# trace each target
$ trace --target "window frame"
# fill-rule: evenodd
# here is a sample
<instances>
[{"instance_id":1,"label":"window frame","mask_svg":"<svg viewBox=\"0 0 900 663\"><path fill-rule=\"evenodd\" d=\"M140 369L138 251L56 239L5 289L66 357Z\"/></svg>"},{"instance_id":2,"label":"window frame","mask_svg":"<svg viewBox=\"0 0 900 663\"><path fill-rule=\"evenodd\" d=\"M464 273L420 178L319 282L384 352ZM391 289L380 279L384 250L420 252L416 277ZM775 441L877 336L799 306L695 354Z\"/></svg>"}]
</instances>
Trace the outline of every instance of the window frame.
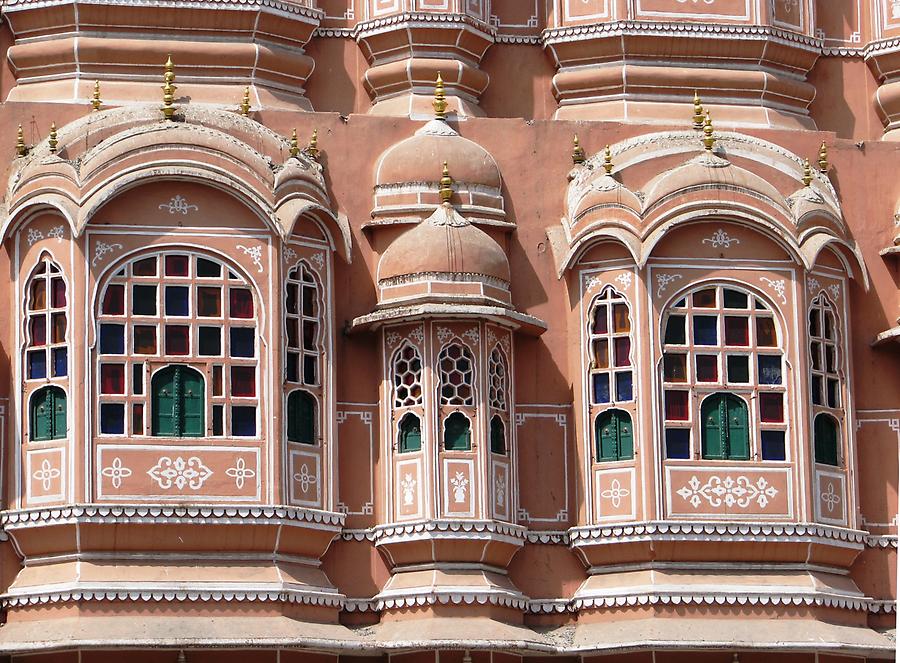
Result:
<instances>
[{"instance_id":1,"label":"window frame","mask_svg":"<svg viewBox=\"0 0 900 663\"><path fill-rule=\"evenodd\" d=\"M844 436L846 403L843 337L841 324L843 320L834 301L822 289L810 299L806 314L807 351L808 355L807 364L809 407L811 454L813 462L824 466L842 468L845 462ZM837 461L835 465L817 459L817 435L816 422L821 415L826 415L832 418L836 424ZM836 402L834 407L828 404L829 381L835 381ZM826 336L826 318L829 313L832 317L833 339ZM828 348L834 349L833 370L828 370ZM820 380L820 392L822 403L815 402L816 378ZM815 334L813 328L813 313L818 315L819 334ZM815 366L815 355L819 357L819 368Z\"/></svg>"}]
</instances>

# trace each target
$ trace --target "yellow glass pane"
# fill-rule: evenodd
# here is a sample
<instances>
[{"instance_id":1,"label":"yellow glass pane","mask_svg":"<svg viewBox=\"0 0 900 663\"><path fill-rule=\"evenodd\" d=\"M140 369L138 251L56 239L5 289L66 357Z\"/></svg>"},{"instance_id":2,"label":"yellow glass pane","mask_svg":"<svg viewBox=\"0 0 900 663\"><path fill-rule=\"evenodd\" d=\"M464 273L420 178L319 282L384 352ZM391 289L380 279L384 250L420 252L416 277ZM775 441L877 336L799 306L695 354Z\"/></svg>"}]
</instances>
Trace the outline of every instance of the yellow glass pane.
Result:
<instances>
[{"instance_id":1,"label":"yellow glass pane","mask_svg":"<svg viewBox=\"0 0 900 663\"><path fill-rule=\"evenodd\" d=\"M31 290L31 296L29 306L30 310L41 310L46 309L47 305L46 288L46 282L43 278L39 278L32 283Z\"/></svg>"},{"instance_id":2,"label":"yellow glass pane","mask_svg":"<svg viewBox=\"0 0 900 663\"><path fill-rule=\"evenodd\" d=\"M608 340L604 339L599 339L594 341L593 346L593 367L596 369L604 369L609 367L609 353Z\"/></svg>"},{"instance_id":3,"label":"yellow glass pane","mask_svg":"<svg viewBox=\"0 0 900 663\"><path fill-rule=\"evenodd\" d=\"M613 331L616 333L626 333L630 332L630 320L627 305L623 304L615 304L613 307Z\"/></svg>"}]
</instances>

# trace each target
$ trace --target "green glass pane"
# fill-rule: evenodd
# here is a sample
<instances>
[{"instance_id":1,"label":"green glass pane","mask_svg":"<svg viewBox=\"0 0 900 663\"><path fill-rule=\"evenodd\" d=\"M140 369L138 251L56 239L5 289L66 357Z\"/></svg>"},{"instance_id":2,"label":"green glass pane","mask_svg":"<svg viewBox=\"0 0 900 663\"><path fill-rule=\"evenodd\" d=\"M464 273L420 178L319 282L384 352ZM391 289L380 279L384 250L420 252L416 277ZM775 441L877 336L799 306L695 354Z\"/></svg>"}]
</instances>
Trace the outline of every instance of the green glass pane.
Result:
<instances>
[{"instance_id":1,"label":"green glass pane","mask_svg":"<svg viewBox=\"0 0 900 663\"><path fill-rule=\"evenodd\" d=\"M316 405L315 398L307 392L298 390L291 393L288 398L288 441L306 444L315 444L316 420Z\"/></svg>"},{"instance_id":2,"label":"green glass pane","mask_svg":"<svg viewBox=\"0 0 900 663\"><path fill-rule=\"evenodd\" d=\"M471 449L471 438L470 423L467 417L461 413L455 412L448 417L444 423L444 449L454 451L467 451Z\"/></svg>"},{"instance_id":3,"label":"green glass pane","mask_svg":"<svg viewBox=\"0 0 900 663\"><path fill-rule=\"evenodd\" d=\"M497 454L506 454L506 442L505 427L501 418L495 415L491 420L490 431L491 452Z\"/></svg>"},{"instance_id":4,"label":"green glass pane","mask_svg":"<svg viewBox=\"0 0 900 663\"><path fill-rule=\"evenodd\" d=\"M835 466L839 466L838 457L838 444L837 423L831 416L824 414L820 414L815 418L814 433L815 461L819 463Z\"/></svg>"},{"instance_id":5,"label":"green glass pane","mask_svg":"<svg viewBox=\"0 0 900 663\"><path fill-rule=\"evenodd\" d=\"M418 417L408 412L403 418L400 423L399 446L399 452L403 453L419 451L421 448L421 424Z\"/></svg>"}]
</instances>

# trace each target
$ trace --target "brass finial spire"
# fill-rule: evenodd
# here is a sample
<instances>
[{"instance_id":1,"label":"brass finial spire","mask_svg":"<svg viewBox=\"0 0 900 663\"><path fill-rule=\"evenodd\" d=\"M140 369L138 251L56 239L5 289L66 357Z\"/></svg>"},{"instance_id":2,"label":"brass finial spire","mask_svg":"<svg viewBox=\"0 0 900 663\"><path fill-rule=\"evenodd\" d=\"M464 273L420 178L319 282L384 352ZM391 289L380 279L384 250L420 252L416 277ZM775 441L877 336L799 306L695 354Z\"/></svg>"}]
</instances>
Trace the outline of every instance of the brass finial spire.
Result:
<instances>
[{"instance_id":1,"label":"brass finial spire","mask_svg":"<svg viewBox=\"0 0 900 663\"><path fill-rule=\"evenodd\" d=\"M99 111L102 105L100 93L100 81L95 81L91 103L93 111Z\"/></svg>"},{"instance_id":2,"label":"brass finial spire","mask_svg":"<svg viewBox=\"0 0 900 663\"><path fill-rule=\"evenodd\" d=\"M300 151L298 144L297 130L293 128L290 143L290 157L296 157L299 155Z\"/></svg>"},{"instance_id":3,"label":"brass finial spire","mask_svg":"<svg viewBox=\"0 0 900 663\"><path fill-rule=\"evenodd\" d=\"M706 150L712 152L715 141L713 133L713 127L709 111L706 112L703 129L704 136L703 141Z\"/></svg>"},{"instance_id":4,"label":"brass finial spire","mask_svg":"<svg viewBox=\"0 0 900 663\"><path fill-rule=\"evenodd\" d=\"M246 86L244 91L241 103L239 107L239 114L244 117L248 117L250 110L251 106L250 99L250 87Z\"/></svg>"},{"instance_id":5,"label":"brass finial spire","mask_svg":"<svg viewBox=\"0 0 900 663\"><path fill-rule=\"evenodd\" d=\"M24 141L24 134L22 124L19 124L17 130L16 149L16 153L18 157L25 157L28 153L28 149Z\"/></svg>"},{"instance_id":6,"label":"brass finial spire","mask_svg":"<svg viewBox=\"0 0 900 663\"><path fill-rule=\"evenodd\" d=\"M694 107L693 122L693 128L698 131L702 131L704 127L704 119L705 121L704 110L698 92L695 90L693 102Z\"/></svg>"},{"instance_id":7,"label":"brass finial spire","mask_svg":"<svg viewBox=\"0 0 900 663\"><path fill-rule=\"evenodd\" d=\"M611 175L613 168L612 156L609 144L607 145L604 152L604 160L603 167L607 175Z\"/></svg>"},{"instance_id":8,"label":"brass finial spire","mask_svg":"<svg viewBox=\"0 0 900 663\"><path fill-rule=\"evenodd\" d=\"M573 164L577 165L585 163L586 159L585 151L581 146L577 134L575 134L573 138L573 145L572 158Z\"/></svg>"},{"instance_id":9,"label":"brass finial spire","mask_svg":"<svg viewBox=\"0 0 900 663\"><path fill-rule=\"evenodd\" d=\"M48 140L49 148L51 153L56 153L58 145L58 136L56 127L55 122L51 122L50 132Z\"/></svg>"},{"instance_id":10,"label":"brass finial spire","mask_svg":"<svg viewBox=\"0 0 900 663\"><path fill-rule=\"evenodd\" d=\"M824 140L820 147L818 164L820 172L827 173L829 167L827 146Z\"/></svg>"},{"instance_id":11,"label":"brass finial spire","mask_svg":"<svg viewBox=\"0 0 900 663\"><path fill-rule=\"evenodd\" d=\"M444 88L444 83L440 72L438 72L435 84L434 98L432 103L436 119L442 120L446 120L446 110L448 105L446 99Z\"/></svg>"},{"instance_id":12,"label":"brass finial spire","mask_svg":"<svg viewBox=\"0 0 900 663\"><path fill-rule=\"evenodd\" d=\"M317 161L320 153L318 146L318 130L314 129L311 136L307 146L305 150L306 154Z\"/></svg>"},{"instance_id":13,"label":"brass finial spire","mask_svg":"<svg viewBox=\"0 0 900 663\"><path fill-rule=\"evenodd\" d=\"M164 115L165 119L171 121L175 112L176 108L173 104L175 98L174 94L177 88L174 84L175 79L174 66L171 55L169 53L165 66L165 70L164 79L165 83L162 89L164 93L163 98L164 105L161 109Z\"/></svg>"},{"instance_id":14,"label":"brass finial spire","mask_svg":"<svg viewBox=\"0 0 900 663\"><path fill-rule=\"evenodd\" d=\"M442 176L440 180L440 198L443 203L449 203L453 193L453 180L449 172L447 160L443 162Z\"/></svg>"},{"instance_id":15,"label":"brass finial spire","mask_svg":"<svg viewBox=\"0 0 900 663\"><path fill-rule=\"evenodd\" d=\"M805 187L809 187L813 179L812 169L808 158L804 158L803 174L802 181Z\"/></svg>"}]
</instances>

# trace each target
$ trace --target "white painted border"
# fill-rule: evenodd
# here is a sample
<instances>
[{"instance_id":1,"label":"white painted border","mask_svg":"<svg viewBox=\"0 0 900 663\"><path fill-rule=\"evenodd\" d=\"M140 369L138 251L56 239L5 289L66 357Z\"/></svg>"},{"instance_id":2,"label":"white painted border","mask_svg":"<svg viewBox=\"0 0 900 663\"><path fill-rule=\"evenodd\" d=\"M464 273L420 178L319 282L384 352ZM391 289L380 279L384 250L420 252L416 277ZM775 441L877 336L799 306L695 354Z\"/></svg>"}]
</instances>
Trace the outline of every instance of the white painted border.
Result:
<instances>
[{"instance_id":1,"label":"white painted border","mask_svg":"<svg viewBox=\"0 0 900 663\"><path fill-rule=\"evenodd\" d=\"M36 449L27 449L25 453L26 459L26 503L30 505L38 505L64 501L67 493L66 466L67 453L66 452L68 444L66 440L56 440L63 445ZM38 497L34 497L32 491L33 468L32 457L41 454L58 454L60 462L59 467L60 475L59 492Z\"/></svg>"},{"instance_id":2,"label":"white painted border","mask_svg":"<svg viewBox=\"0 0 900 663\"><path fill-rule=\"evenodd\" d=\"M840 526L847 526L848 503L850 499L847 488L847 479L845 473L841 471L817 470L815 472L815 493L813 501L815 508L815 514L817 522ZM831 478L837 480L840 485L841 491L841 518L831 518L824 515L821 511L822 479L824 477Z\"/></svg>"},{"instance_id":3,"label":"white painted border","mask_svg":"<svg viewBox=\"0 0 900 663\"><path fill-rule=\"evenodd\" d=\"M322 461L320 453L291 448L289 452L289 472L287 478L290 488L289 496L291 504L315 508L322 508L322 500L323 484L324 478L322 474ZM306 500L298 498L295 494L294 487L295 483L294 476L295 470L298 466L295 462L297 458L313 459L315 482L315 500Z\"/></svg>"},{"instance_id":4,"label":"white painted border","mask_svg":"<svg viewBox=\"0 0 900 663\"><path fill-rule=\"evenodd\" d=\"M400 460L396 462L396 474L399 480L404 466L413 465L416 469L416 476L418 483L416 494L416 512L408 515L401 515L399 506L396 510L395 517L397 521L408 520L414 520L422 518L424 490L423 473L423 466L421 457L407 460ZM402 489L399 481L397 481L396 488L399 494ZM401 497L398 493L396 497L398 505L402 502Z\"/></svg>"},{"instance_id":5,"label":"white painted border","mask_svg":"<svg viewBox=\"0 0 900 663\"><path fill-rule=\"evenodd\" d=\"M794 520L794 509L793 474L791 467L774 468L756 467L745 465L706 465L698 463L694 464L674 466L669 465L665 466L666 502L666 511L664 515L667 519L687 518L701 520L730 520L771 521ZM681 472L717 472L723 474L786 474L787 514L779 514L751 513L745 514L733 513L713 513L705 514L698 512L680 512L673 515L672 496L675 491L670 476L673 470Z\"/></svg>"},{"instance_id":6,"label":"white painted border","mask_svg":"<svg viewBox=\"0 0 900 663\"><path fill-rule=\"evenodd\" d=\"M475 475L475 459L446 457L442 457L442 463L441 467L442 475L443 502L441 512L441 517L448 518L464 517L469 518L474 518L479 493L485 492L477 489L484 483ZM469 494L469 511L450 511L451 497L450 479L448 467L451 463L468 466Z\"/></svg>"},{"instance_id":7,"label":"white painted border","mask_svg":"<svg viewBox=\"0 0 900 663\"><path fill-rule=\"evenodd\" d=\"M603 523L612 522L620 520L636 520L637 497L636 492L636 468L632 466L621 467L598 469L594 470L594 495L597 511L596 521ZM600 480L603 475L610 474L621 474L627 473L630 479L631 513L615 516L603 516L600 509Z\"/></svg>"}]
</instances>

